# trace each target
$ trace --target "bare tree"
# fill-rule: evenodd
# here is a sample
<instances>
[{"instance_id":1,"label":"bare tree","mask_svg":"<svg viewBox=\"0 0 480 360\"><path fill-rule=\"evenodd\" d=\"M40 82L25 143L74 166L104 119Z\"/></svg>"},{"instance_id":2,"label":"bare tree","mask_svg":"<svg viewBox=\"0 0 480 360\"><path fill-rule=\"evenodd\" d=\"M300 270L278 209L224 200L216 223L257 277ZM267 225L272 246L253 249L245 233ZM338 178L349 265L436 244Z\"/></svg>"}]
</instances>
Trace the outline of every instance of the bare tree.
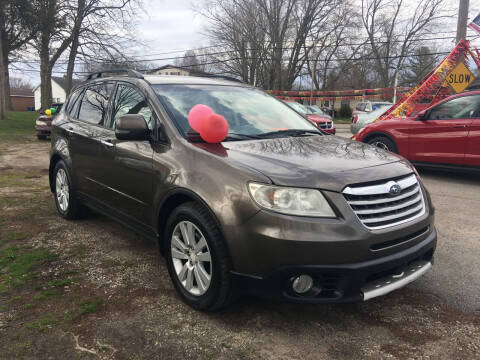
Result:
<instances>
[{"instance_id":1,"label":"bare tree","mask_svg":"<svg viewBox=\"0 0 480 360\"><path fill-rule=\"evenodd\" d=\"M156 66L150 62L138 60L132 57L123 56L120 58L114 56L110 57L110 53L104 51L104 49L90 49L89 55L85 57L81 67L81 73L88 73L106 70L125 69L132 69L140 71L147 71L154 68Z\"/></svg>"},{"instance_id":2,"label":"bare tree","mask_svg":"<svg viewBox=\"0 0 480 360\"><path fill-rule=\"evenodd\" d=\"M446 15L442 11L445 0L419 0L414 3L401 0L362 0L362 13L361 17L363 26L367 34L369 45L375 58L375 66L381 81L381 86L391 86L395 77L404 64L407 55L411 54L412 50L425 35L431 33L432 27Z\"/></svg>"},{"instance_id":3,"label":"bare tree","mask_svg":"<svg viewBox=\"0 0 480 360\"><path fill-rule=\"evenodd\" d=\"M41 107L44 109L49 107L52 102L52 90L51 79L53 67L57 61L70 44L72 39L69 27L69 23L71 7L68 0L43 0L38 2L37 15L39 23L37 36L35 40L34 45L39 54L40 60L40 71Z\"/></svg>"},{"instance_id":4,"label":"bare tree","mask_svg":"<svg viewBox=\"0 0 480 360\"><path fill-rule=\"evenodd\" d=\"M9 79L9 83L11 88L20 89L32 89L32 91L34 87L33 86L29 81L22 78L14 77L10 77Z\"/></svg>"},{"instance_id":5,"label":"bare tree","mask_svg":"<svg viewBox=\"0 0 480 360\"><path fill-rule=\"evenodd\" d=\"M423 46L415 50L415 55L407 60L404 64L403 68L400 72L401 75L400 80L401 78L400 84L407 86L413 86L419 82L424 78L434 69L436 65L440 60L438 55L435 55L435 51L433 49L426 46Z\"/></svg>"},{"instance_id":6,"label":"bare tree","mask_svg":"<svg viewBox=\"0 0 480 360\"><path fill-rule=\"evenodd\" d=\"M66 77L67 81L66 88L67 93L72 89L72 79L76 61L78 54L82 58L89 58L92 53L92 48L97 52L99 48L108 55L108 59L114 57L122 57L123 50L118 43L119 29L133 29L133 20L136 14L136 5L140 0L76 0L76 4L73 5L71 11L73 15L72 22L72 36L68 60Z\"/></svg>"},{"instance_id":7,"label":"bare tree","mask_svg":"<svg viewBox=\"0 0 480 360\"><path fill-rule=\"evenodd\" d=\"M25 0L0 0L0 120L5 118L5 111L10 108L10 100L9 71L8 66L10 62L12 54L23 48L33 37L35 33L35 27L33 5L31 1Z\"/></svg>"},{"instance_id":8,"label":"bare tree","mask_svg":"<svg viewBox=\"0 0 480 360\"><path fill-rule=\"evenodd\" d=\"M189 70L198 71L204 71L205 65L201 63L201 62L195 51L196 50L187 50L182 58L175 59L174 64L175 65L179 67L185 67L189 69Z\"/></svg>"},{"instance_id":9,"label":"bare tree","mask_svg":"<svg viewBox=\"0 0 480 360\"><path fill-rule=\"evenodd\" d=\"M355 7L352 1L343 1L336 6L332 11L328 27L318 32L313 40L314 46L308 55L307 62L308 76L311 77L315 89L325 89L331 87L345 71L350 69L354 66L352 59L364 52L366 41L361 38L361 31L359 31L359 14L355 12Z\"/></svg>"},{"instance_id":10,"label":"bare tree","mask_svg":"<svg viewBox=\"0 0 480 360\"><path fill-rule=\"evenodd\" d=\"M208 0L204 8L197 10L209 20L209 27L207 32L213 43L219 46L220 55L214 57L214 61L218 61L218 67L235 76L241 77L244 81L271 89L290 89L296 79L303 70L308 54L312 49L314 45L311 39L315 39L327 27L333 9L340 0Z\"/></svg>"}]
</instances>

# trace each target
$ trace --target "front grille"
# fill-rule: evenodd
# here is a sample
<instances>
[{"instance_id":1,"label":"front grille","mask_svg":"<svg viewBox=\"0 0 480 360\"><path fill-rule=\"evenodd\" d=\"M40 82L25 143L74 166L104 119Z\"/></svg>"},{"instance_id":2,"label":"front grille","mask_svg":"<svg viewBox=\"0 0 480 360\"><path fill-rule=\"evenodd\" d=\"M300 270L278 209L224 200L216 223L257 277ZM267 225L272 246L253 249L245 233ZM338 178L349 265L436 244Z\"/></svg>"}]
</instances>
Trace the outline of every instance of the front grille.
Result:
<instances>
[{"instance_id":1,"label":"front grille","mask_svg":"<svg viewBox=\"0 0 480 360\"><path fill-rule=\"evenodd\" d=\"M324 129L329 129L333 128L333 122L318 122L317 125L319 128Z\"/></svg>"},{"instance_id":2,"label":"front grille","mask_svg":"<svg viewBox=\"0 0 480 360\"><path fill-rule=\"evenodd\" d=\"M378 183L371 185L346 187L343 191L344 197L364 226L370 229L379 229L400 224L409 221L422 215L425 213L425 206L424 199L420 185L415 175L414 174L395 180L391 180ZM391 191L392 187L399 191Z\"/></svg>"}]
</instances>

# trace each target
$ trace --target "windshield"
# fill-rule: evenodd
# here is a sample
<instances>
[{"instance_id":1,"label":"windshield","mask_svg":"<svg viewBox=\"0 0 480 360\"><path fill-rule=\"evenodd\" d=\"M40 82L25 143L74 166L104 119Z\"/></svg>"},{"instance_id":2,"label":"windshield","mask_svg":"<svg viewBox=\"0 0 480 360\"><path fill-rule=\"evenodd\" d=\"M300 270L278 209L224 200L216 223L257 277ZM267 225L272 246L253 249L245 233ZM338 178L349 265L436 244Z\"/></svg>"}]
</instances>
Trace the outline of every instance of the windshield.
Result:
<instances>
[{"instance_id":1,"label":"windshield","mask_svg":"<svg viewBox=\"0 0 480 360\"><path fill-rule=\"evenodd\" d=\"M305 115L305 114L309 114L313 113L308 109L308 107L296 102L287 102L285 103L298 112Z\"/></svg>"},{"instance_id":2,"label":"windshield","mask_svg":"<svg viewBox=\"0 0 480 360\"><path fill-rule=\"evenodd\" d=\"M372 103L372 111L377 110L380 108L390 107L394 104L390 103Z\"/></svg>"},{"instance_id":3,"label":"windshield","mask_svg":"<svg viewBox=\"0 0 480 360\"><path fill-rule=\"evenodd\" d=\"M295 130L318 131L316 127L307 120L293 111L285 104L260 90L242 87L213 85L152 85L162 103L185 136L189 132L188 113L195 104L203 104L209 106L216 113L224 116L229 125L229 133L255 136L282 130Z\"/></svg>"},{"instance_id":4,"label":"windshield","mask_svg":"<svg viewBox=\"0 0 480 360\"><path fill-rule=\"evenodd\" d=\"M328 113L322 109L321 109L316 105L308 105L310 106L305 106L312 112L310 113L315 114L323 116L330 117Z\"/></svg>"}]
</instances>

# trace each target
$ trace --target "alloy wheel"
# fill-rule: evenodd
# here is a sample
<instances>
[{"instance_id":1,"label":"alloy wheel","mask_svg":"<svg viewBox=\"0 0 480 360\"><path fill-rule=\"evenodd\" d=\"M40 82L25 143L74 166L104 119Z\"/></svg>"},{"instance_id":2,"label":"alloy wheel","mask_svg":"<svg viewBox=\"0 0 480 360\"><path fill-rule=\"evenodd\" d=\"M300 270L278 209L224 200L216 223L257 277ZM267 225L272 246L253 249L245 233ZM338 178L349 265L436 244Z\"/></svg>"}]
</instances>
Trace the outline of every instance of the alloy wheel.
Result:
<instances>
[{"instance_id":1,"label":"alloy wheel","mask_svg":"<svg viewBox=\"0 0 480 360\"><path fill-rule=\"evenodd\" d=\"M176 275L183 287L192 295L199 296L204 294L210 286L212 274L212 263L210 250L204 236L198 227L193 223L189 221L181 221L175 227L172 234L171 243L171 250L172 260Z\"/></svg>"},{"instance_id":2,"label":"alloy wheel","mask_svg":"<svg viewBox=\"0 0 480 360\"><path fill-rule=\"evenodd\" d=\"M390 150L386 144L380 141L375 141L377 142L373 142L372 145L382 149L385 150L389 151Z\"/></svg>"},{"instance_id":3,"label":"alloy wheel","mask_svg":"<svg viewBox=\"0 0 480 360\"><path fill-rule=\"evenodd\" d=\"M56 177L56 188L55 188L58 204L60 208L63 212L67 211L69 203L69 187L66 173L64 169L60 168L57 172Z\"/></svg>"}]
</instances>

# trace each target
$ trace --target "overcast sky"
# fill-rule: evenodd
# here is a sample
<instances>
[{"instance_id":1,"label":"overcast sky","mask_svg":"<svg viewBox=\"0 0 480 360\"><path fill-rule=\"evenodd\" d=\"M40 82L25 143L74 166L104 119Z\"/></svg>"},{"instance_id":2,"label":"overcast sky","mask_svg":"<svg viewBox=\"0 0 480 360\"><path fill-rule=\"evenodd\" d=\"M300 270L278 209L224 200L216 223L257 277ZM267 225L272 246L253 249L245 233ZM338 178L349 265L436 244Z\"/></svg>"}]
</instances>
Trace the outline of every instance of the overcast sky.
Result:
<instances>
[{"instance_id":1,"label":"overcast sky","mask_svg":"<svg viewBox=\"0 0 480 360\"><path fill-rule=\"evenodd\" d=\"M138 33L144 38L146 43L152 47L155 51L164 51L193 48L204 45L207 41L201 32L206 24L204 18L193 11L191 7L191 0L145 0L145 8L146 12L145 19L139 22L139 28Z\"/></svg>"},{"instance_id":2,"label":"overcast sky","mask_svg":"<svg viewBox=\"0 0 480 360\"><path fill-rule=\"evenodd\" d=\"M202 33L208 24L203 17L192 10L192 0L144 0L144 14L139 14L137 30L138 37L149 47L138 50L126 50L127 54L143 58L150 58L182 56L184 50L210 45L208 40ZM20 76L28 79L36 86L39 82L38 72L31 71L22 73L17 71L12 71L12 76ZM450 21L446 21L439 30L439 32L452 31L451 35L455 36L456 26L456 17L452 17ZM470 0L469 21L480 12L480 0ZM459 0L448 0L447 4L453 8L457 8ZM159 66L168 63L173 63L173 59L154 63ZM158 53L182 50L176 53L158 56ZM473 43L480 48L480 38ZM468 35L476 35L472 30L468 30ZM195 4L200 5L202 0L196 0ZM58 72L53 74L61 77L62 73ZM63 69L56 69L64 72Z\"/></svg>"}]
</instances>

